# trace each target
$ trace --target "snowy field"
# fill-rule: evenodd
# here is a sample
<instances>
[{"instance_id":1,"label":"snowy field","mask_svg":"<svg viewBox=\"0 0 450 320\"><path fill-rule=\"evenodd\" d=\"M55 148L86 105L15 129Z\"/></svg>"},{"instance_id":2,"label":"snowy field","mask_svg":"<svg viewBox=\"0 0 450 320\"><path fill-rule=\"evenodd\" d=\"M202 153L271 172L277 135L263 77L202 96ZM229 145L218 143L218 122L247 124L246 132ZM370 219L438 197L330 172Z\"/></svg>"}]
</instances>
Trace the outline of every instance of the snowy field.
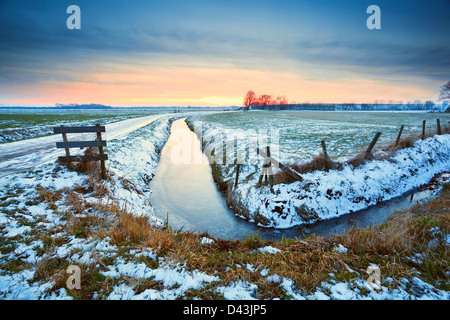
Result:
<instances>
[{"instance_id":1,"label":"snowy field","mask_svg":"<svg viewBox=\"0 0 450 320\"><path fill-rule=\"evenodd\" d=\"M440 118L441 125L447 125L450 120L450 113L402 112L315 112L303 111L299 112L291 111L252 111L250 112L232 112L221 114L212 114L195 118L203 123L223 130L252 130L264 132L268 132L270 137L270 130L277 130L279 137L279 160L286 163L311 160L321 152L321 141L325 139L329 156L333 159L344 160L354 155L368 146L377 132L383 132L376 147L387 141L391 141L397 137L401 125L405 126L403 136L411 134L421 134L423 120L427 121L427 130L436 130L436 119Z\"/></svg>"},{"instance_id":2,"label":"snowy field","mask_svg":"<svg viewBox=\"0 0 450 320\"><path fill-rule=\"evenodd\" d=\"M171 300L180 299L193 290L211 290L211 294L217 295L229 300L254 300L259 286L247 280L234 281L227 285L220 284L223 279L213 273L209 274L199 270L193 270L180 263L174 263L171 257L158 255L155 248L140 247L128 248L114 243L107 234L102 238L85 236L66 232L66 225L74 219L107 219L113 224L114 215L108 215L91 207L76 214L72 213L73 208L67 204L68 188L87 188L87 176L62 169L55 165L50 165L39 172L30 172L7 179L0 179L0 197L2 201L0 209L0 237L2 241L0 257L0 299L15 300L58 300L73 299L64 285L58 284L58 276L49 282L41 280L42 266L50 261L63 261L66 266L71 265L82 266L85 272L98 272L97 279L114 283L111 289L105 288L95 292L91 299L124 300ZM415 276L410 279L395 279L386 276L375 288L367 279L367 275L348 269L359 277L351 282L338 280L331 274L331 280L322 282L320 286L310 292L301 292L290 278L278 275L267 268L249 263L233 267L254 274L253 278L261 277L265 281L279 287L285 297L294 300L356 300L360 299L387 300L450 300L449 292L437 289ZM142 200L137 193L125 188L120 179L117 177L108 183L108 188L115 191L109 195L108 202L117 202L123 208L125 199L136 204ZM54 193L62 193L62 198L55 203L56 209L39 200L36 191L37 186ZM267 255L267 259L282 253L279 249L271 246L263 246L251 252ZM88 193L78 195L82 201L93 204L105 202ZM137 291L138 284L147 281L157 284L152 288ZM345 255L348 249L337 243L334 251ZM210 246L215 240L204 237L201 241L201 246ZM149 215L149 221L157 227L158 223ZM399 287L391 288L392 283L399 283ZM47 273L51 275L52 269L45 269ZM151 211L151 207L147 205L147 214ZM52 248L48 244L58 244ZM62 288L54 290L55 285Z\"/></svg>"},{"instance_id":3,"label":"snowy field","mask_svg":"<svg viewBox=\"0 0 450 320\"><path fill-rule=\"evenodd\" d=\"M9 142L49 135L53 134L53 127L62 125L69 126L91 126L99 123L103 125L127 119L164 113L163 111L158 111L126 110L128 111L103 109L95 110L66 110L58 109L54 110L46 109L0 109L0 143Z\"/></svg>"}]
</instances>

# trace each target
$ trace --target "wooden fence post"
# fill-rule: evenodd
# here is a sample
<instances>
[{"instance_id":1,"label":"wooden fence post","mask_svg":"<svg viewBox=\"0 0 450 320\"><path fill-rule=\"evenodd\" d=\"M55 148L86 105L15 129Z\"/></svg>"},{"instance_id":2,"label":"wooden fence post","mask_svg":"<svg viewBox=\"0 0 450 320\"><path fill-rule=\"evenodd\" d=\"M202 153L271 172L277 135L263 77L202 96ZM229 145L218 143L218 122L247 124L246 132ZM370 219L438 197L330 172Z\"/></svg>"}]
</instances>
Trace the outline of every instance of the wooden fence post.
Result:
<instances>
[{"instance_id":1,"label":"wooden fence post","mask_svg":"<svg viewBox=\"0 0 450 320\"><path fill-rule=\"evenodd\" d=\"M260 185L258 186L262 185L262 183L266 170L266 166L265 168L266 162L266 158L265 158L262 170L260 175L259 180L257 185Z\"/></svg>"},{"instance_id":2,"label":"wooden fence post","mask_svg":"<svg viewBox=\"0 0 450 320\"><path fill-rule=\"evenodd\" d=\"M262 170L260 176L259 180L258 185L261 185L264 177L264 179L266 184L269 183L272 187L273 183L273 179L272 164L271 159L270 148L268 145L266 148L266 153L264 162Z\"/></svg>"},{"instance_id":3,"label":"wooden fence post","mask_svg":"<svg viewBox=\"0 0 450 320\"><path fill-rule=\"evenodd\" d=\"M366 158L371 154L372 150L382 133L381 132L377 132L374 138L366 151L365 156Z\"/></svg>"},{"instance_id":4,"label":"wooden fence post","mask_svg":"<svg viewBox=\"0 0 450 320\"><path fill-rule=\"evenodd\" d=\"M404 125L402 125L399 132L395 145L395 147L397 147L400 141L402 133L404 129Z\"/></svg>"},{"instance_id":5,"label":"wooden fence post","mask_svg":"<svg viewBox=\"0 0 450 320\"><path fill-rule=\"evenodd\" d=\"M236 189L238 184L239 178L239 176L241 164L237 164L236 171L235 184L234 188Z\"/></svg>"},{"instance_id":6,"label":"wooden fence post","mask_svg":"<svg viewBox=\"0 0 450 320\"><path fill-rule=\"evenodd\" d=\"M321 143L323 151L324 156L327 161L329 161L329 158L327 152L326 145L324 140L322 140Z\"/></svg>"},{"instance_id":7,"label":"wooden fence post","mask_svg":"<svg viewBox=\"0 0 450 320\"><path fill-rule=\"evenodd\" d=\"M421 137L423 141L425 138L426 122L426 120L423 120L422 131L422 137Z\"/></svg>"},{"instance_id":8,"label":"wooden fence post","mask_svg":"<svg viewBox=\"0 0 450 320\"><path fill-rule=\"evenodd\" d=\"M279 162L275 159L271 157L269 159L271 164L272 164L281 169L295 180L298 181L303 181L303 178L293 170ZM268 154L264 151L262 149L258 149L258 151L259 155L266 158L265 162L266 164ZM260 176L260 179L257 185L260 185L262 182L262 176ZM262 175L265 171L264 168L263 166L263 170ZM272 172L272 168L270 166L270 172ZM272 178L273 180L273 176L272 174Z\"/></svg>"},{"instance_id":9,"label":"wooden fence post","mask_svg":"<svg viewBox=\"0 0 450 320\"><path fill-rule=\"evenodd\" d=\"M437 119L437 134L440 135L442 134L441 128L440 119Z\"/></svg>"},{"instance_id":10,"label":"wooden fence post","mask_svg":"<svg viewBox=\"0 0 450 320\"><path fill-rule=\"evenodd\" d=\"M325 141L323 140L322 139L321 143L324 156L326 163L326 170L329 170L333 168L333 165L328 155Z\"/></svg>"},{"instance_id":11,"label":"wooden fence post","mask_svg":"<svg viewBox=\"0 0 450 320\"><path fill-rule=\"evenodd\" d=\"M272 162L270 148L271 147L267 146L267 154L269 159L269 163L267 165L266 181L267 183L267 175L269 179L269 183L271 187L271 189L274 183L273 173L272 168Z\"/></svg>"},{"instance_id":12,"label":"wooden fence post","mask_svg":"<svg viewBox=\"0 0 450 320\"><path fill-rule=\"evenodd\" d=\"M106 180L106 168L105 161L102 158L101 162L101 176L103 180ZM98 148L99 152L101 158L103 157L104 153L103 147L99 144ZM102 136L100 130L97 133L97 139L99 142L102 141ZM101 125L100 124L96 124L96 127L101 127Z\"/></svg>"},{"instance_id":13,"label":"wooden fence post","mask_svg":"<svg viewBox=\"0 0 450 320\"><path fill-rule=\"evenodd\" d=\"M70 154L70 150L69 148L65 148L66 158L67 156L67 162L69 163ZM63 132L62 134L63 140L64 142L68 142L67 133ZM61 125L61 127L64 127L64 125Z\"/></svg>"}]
</instances>

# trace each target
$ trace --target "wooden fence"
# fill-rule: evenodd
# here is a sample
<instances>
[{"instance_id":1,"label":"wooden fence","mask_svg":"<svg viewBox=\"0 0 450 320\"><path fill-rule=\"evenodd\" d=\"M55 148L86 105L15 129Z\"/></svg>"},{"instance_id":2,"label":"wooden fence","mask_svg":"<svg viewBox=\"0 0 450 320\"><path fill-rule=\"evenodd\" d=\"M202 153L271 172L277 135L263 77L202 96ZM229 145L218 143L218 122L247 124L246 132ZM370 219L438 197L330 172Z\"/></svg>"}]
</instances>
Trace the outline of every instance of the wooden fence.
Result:
<instances>
[{"instance_id":1,"label":"wooden fence","mask_svg":"<svg viewBox=\"0 0 450 320\"><path fill-rule=\"evenodd\" d=\"M104 149L103 148L107 146L107 142L104 140L102 140L101 132L106 132L106 127L99 124L95 126L89 127L66 127L62 125L54 128L54 134L62 134L63 142L57 142L55 147L65 149L66 156L59 157L59 160L67 163L83 161L101 161L101 178L106 180L106 168L105 161L108 160L108 155L104 153ZM67 134L71 133L97 133L97 139L93 141L68 141ZM98 148L99 154L97 155L91 155L71 156L70 151L71 148L85 148L94 147Z\"/></svg>"},{"instance_id":2,"label":"wooden fence","mask_svg":"<svg viewBox=\"0 0 450 320\"><path fill-rule=\"evenodd\" d=\"M266 185L269 183L272 188L274 182L273 178L272 165L274 165L279 168L285 172L295 180L299 181L303 181L303 179L297 172L282 164L271 156L270 152L270 148L267 146L265 151L261 149L257 149L259 155L264 158L264 162L262 170L257 186L263 185L263 178ZM364 156L367 160L371 154L375 145L382 134L381 132L377 132L375 136L366 150ZM325 141L321 141L322 148L324 157L329 164L331 169L331 161L328 154ZM241 164L237 164L234 188L236 189L238 185L241 166ZM400 144L401 137L405 127L406 126L402 125L397 136L394 146L396 147ZM424 120L422 125L422 129L421 140L425 139L426 133L426 120ZM442 135L442 130L441 126L440 119L437 119L436 122L437 125L436 132L438 135Z\"/></svg>"}]
</instances>

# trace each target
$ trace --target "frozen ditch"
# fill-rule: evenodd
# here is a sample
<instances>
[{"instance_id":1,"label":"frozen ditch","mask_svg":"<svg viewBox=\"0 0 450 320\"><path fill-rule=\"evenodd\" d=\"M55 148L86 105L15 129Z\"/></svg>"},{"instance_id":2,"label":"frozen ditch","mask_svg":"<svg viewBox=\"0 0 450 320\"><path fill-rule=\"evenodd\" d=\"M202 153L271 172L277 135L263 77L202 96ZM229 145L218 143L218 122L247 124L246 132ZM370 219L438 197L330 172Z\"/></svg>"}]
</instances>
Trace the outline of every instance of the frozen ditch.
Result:
<instances>
[{"instance_id":1,"label":"frozen ditch","mask_svg":"<svg viewBox=\"0 0 450 320\"><path fill-rule=\"evenodd\" d=\"M169 226L177 230L196 232L207 232L212 236L226 238L240 238L249 233L254 233L258 230L256 226L236 217L227 207L225 201L216 186L213 180L208 160L202 152L201 144L197 137L187 126L183 118L172 123L170 136L161 152L160 159L155 175L150 185L152 192L150 200L155 210L156 216L164 221L168 220Z\"/></svg>"},{"instance_id":2,"label":"frozen ditch","mask_svg":"<svg viewBox=\"0 0 450 320\"><path fill-rule=\"evenodd\" d=\"M251 180L237 189L247 207L262 211L273 224L266 226L258 226L252 221L247 221L235 215L227 205L226 201L213 180L211 168L197 136L185 123L185 118L173 122L170 136L162 151L155 175L150 185L152 191L151 202L158 218L168 222L169 226L177 230L200 232L206 232L212 236L229 239L241 239L247 235L258 233L265 239L279 239L283 237L301 237L308 234L327 235L342 232L353 227L363 227L382 223L396 210L408 208L418 201L424 201L433 197L433 191L416 189L420 186L428 182L435 174L449 170L449 135L436 137L420 143L414 152L425 155L412 160L410 150L400 152L397 160L402 165L410 164L405 170L414 172L411 179L406 179L404 172L399 172L393 177L392 190L398 191L376 197L374 201L384 200L380 205L372 206L366 201L357 204L350 201L349 196L343 193L342 200L338 197L330 198L317 182L317 196L313 208L318 211L323 210L315 224L307 224L299 218L292 204L300 188L295 184L274 186L281 190L273 194L264 188L254 190L255 181ZM364 187L363 182L369 180L373 182L378 178L382 180L381 173L385 170L395 171L396 167L389 167L388 163L367 164L363 172L344 172L344 186L341 180L335 179L337 184L355 195L360 191L364 194L376 194L376 189L382 183L374 184L374 190L356 189ZM289 205L282 215L269 209L280 203ZM309 179L313 181L329 181L327 177L322 177L325 173L315 173ZM425 156L434 157L434 166L429 167L425 166ZM353 211L352 215L346 215L345 209ZM349 202L357 207L344 207ZM323 198L329 203L319 203ZM343 173L329 172L338 176ZM350 177L354 177L356 182L352 181ZM343 207L339 213L339 206Z\"/></svg>"}]
</instances>

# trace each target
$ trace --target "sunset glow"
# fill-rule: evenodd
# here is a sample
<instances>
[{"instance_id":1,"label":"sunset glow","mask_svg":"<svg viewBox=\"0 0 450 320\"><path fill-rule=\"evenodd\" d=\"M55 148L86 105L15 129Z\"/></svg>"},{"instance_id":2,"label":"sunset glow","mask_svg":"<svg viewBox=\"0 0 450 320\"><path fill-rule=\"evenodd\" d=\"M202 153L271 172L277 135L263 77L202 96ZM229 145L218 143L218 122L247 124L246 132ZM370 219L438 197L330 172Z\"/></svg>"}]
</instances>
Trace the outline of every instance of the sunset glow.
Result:
<instances>
[{"instance_id":1,"label":"sunset glow","mask_svg":"<svg viewBox=\"0 0 450 320\"><path fill-rule=\"evenodd\" d=\"M423 30L412 24L406 35L402 24L415 20L417 12L405 14L400 22L398 17L403 6L382 1L384 25L381 30L368 30L365 25L366 15L364 6L331 4L321 9L306 2L263 2L254 9L264 17L269 15L273 18L264 21L245 21L245 11L250 5L236 2L213 4L202 1L174 4L135 1L124 9L119 6L101 7L100 2L78 1L82 11L83 22L81 30L66 30L65 21L68 16L65 12L66 1L40 6L22 0L0 2L2 48L0 49L1 69L0 103L4 105L47 105L75 103L95 103L116 106L221 106L242 105L245 92L252 90L259 94L286 96L289 102L365 103L378 100L393 101L436 100L440 84L448 80L448 48L442 38L446 30L425 36L428 27L422 26ZM420 36L430 46L426 49L417 46ZM33 19L34 23L25 23L24 12ZM433 14L435 9L423 9L424 14ZM323 17L321 24L313 17ZM118 18L116 23L111 25L110 20ZM441 6L450 6L442 1Z\"/></svg>"},{"instance_id":2,"label":"sunset glow","mask_svg":"<svg viewBox=\"0 0 450 320\"><path fill-rule=\"evenodd\" d=\"M379 81L350 78L337 82L327 81L316 81L303 79L299 76L291 73L272 72L256 70L201 68L156 68L108 73L95 73L83 75L84 81L62 82L47 81L27 88L26 92L21 92L20 88L13 92L25 98L19 99L5 99L2 103L11 104L28 104L41 105L59 103L100 103L116 106L130 106L134 105L155 106L185 106L189 105L202 106L214 106L241 105L247 87L259 93L270 93L275 92L288 96L290 101L305 102L356 102L360 103L369 102L385 97L397 100L402 100L406 97L411 100L420 99L427 97L428 91L419 87L390 85Z\"/></svg>"}]
</instances>

